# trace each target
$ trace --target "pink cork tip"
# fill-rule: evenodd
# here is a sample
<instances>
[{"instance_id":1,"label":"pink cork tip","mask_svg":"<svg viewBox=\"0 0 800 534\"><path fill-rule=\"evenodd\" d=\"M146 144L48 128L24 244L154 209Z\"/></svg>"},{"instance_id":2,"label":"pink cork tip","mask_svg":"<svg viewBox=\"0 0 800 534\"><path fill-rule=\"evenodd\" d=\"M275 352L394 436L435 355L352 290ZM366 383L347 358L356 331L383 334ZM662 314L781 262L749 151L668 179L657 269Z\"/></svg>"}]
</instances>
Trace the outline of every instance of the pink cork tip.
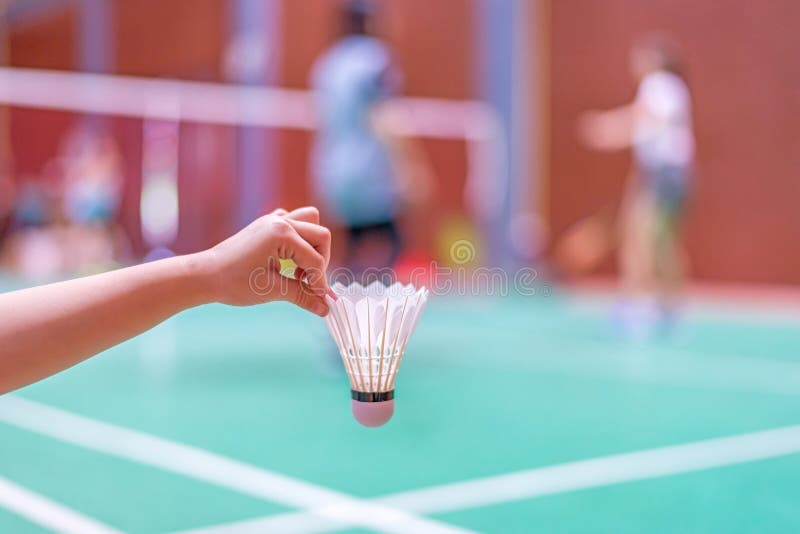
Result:
<instances>
[{"instance_id":1,"label":"pink cork tip","mask_svg":"<svg viewBox=\"0 0 800 534\"><path fill-rule=\"evenodd\" d=\"M351 410L356 420L362 425L368 427L378 427L383 425L390 420L394 412L395 401L392 399L380 402L363 402L351 399Z\"/></svg>"}]
</instances>

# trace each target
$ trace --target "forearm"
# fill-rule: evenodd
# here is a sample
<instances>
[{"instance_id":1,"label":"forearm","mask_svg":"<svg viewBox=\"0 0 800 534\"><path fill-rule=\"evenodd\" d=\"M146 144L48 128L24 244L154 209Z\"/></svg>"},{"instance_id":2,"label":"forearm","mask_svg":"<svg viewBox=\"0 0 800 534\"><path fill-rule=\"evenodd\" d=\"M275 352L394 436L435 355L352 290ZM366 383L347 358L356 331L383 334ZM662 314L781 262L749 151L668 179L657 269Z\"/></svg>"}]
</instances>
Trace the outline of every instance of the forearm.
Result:
<instances>
[{"instance_id":1,"label":"forearm","mask_svg":"<svg viewBox=\"0 0 800 534\"><path fill-rule=\"evenodd\" d=\"M211 301L210 283L198 255L177 257L88 277L0 295L0 394L29 384L66 368L150 328L182 310Z\"/></svg>"},{"instance_id":2,"label":"forearm","mask_svg":"<svg viewBox=\"0 0 800 534\"><path fill-rule=\"evenodd\" d=\"M259 218L233 236L204 252L178 257L84 278L0 295L0 395L49 376L148 329L182 310L208 302L218 302L231 305L252 305L283 299L322 317L329 311L324 296L330 289L324 274L330 258L330 231L319 225L319 212L312 206L291 211L279 210ZM278 267L281 259L294 260L298 270L308 275L301 279L281 279ZM264 284L255 289L251 283L255 273Z\"/></svg>"},{"instance_id":3,"label":"forearm","mask_svg":"<svg viewBox=\"0 0 800 534\"><path fill-rule=\"evenodd\" d=\"M632 143L632 133L636 110L633 105L627 105L609 110L590 114L591 120L591 132L588 137L590 145L598 149L611 151L624 149L630 147Z\"/></svg>"}]
</instances>

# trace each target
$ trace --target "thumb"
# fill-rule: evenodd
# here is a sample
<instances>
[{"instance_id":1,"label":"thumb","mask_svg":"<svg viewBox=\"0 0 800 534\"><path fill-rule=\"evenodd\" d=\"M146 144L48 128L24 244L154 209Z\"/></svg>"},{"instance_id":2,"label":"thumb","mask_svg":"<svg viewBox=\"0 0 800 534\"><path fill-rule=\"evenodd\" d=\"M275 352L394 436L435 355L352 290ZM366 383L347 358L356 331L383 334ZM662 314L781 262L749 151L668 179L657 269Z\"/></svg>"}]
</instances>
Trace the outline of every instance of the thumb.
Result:
<instances>
[{"instance_id":1,"label":"thumb","mask_svg":"<svg viewBox=\"0 0 800 534\"><path fill-rule=\"evenodd\" d=\"M286 278L283 283L285 290L281 292L280 299L291 303L310 312L322 317L326 316L329 312L329 308L323 297L316 295L313 289L298 280Z\"/></svg>"}]
</instances>

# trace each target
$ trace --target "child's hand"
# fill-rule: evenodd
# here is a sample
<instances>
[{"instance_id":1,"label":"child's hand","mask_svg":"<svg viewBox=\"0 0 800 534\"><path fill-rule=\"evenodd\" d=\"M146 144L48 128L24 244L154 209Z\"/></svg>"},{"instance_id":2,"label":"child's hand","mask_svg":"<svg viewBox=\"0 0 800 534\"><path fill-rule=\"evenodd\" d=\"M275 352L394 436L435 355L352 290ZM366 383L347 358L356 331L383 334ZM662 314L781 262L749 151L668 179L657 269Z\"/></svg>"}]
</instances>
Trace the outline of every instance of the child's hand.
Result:
<instances>
[{"instance_id":1,"label":"child's hand","mask_svg":"<svg viewBox=\"0 0 800 534\"><path fill-rule=\"evenodd\" d=\"M211 249L199 254L201 269L209 276L213 300L230 305L249 305L278 300L287 301L323 317L329 312L324 297L329 290L326 273L330 257L331 235L328 229L319 225L319 211L312 207L304 207L291 212L277 210L256 220L239 232ZM280 275L280 259L292 259L298 267L294 280Z\"/></svg>"}]
</instances>

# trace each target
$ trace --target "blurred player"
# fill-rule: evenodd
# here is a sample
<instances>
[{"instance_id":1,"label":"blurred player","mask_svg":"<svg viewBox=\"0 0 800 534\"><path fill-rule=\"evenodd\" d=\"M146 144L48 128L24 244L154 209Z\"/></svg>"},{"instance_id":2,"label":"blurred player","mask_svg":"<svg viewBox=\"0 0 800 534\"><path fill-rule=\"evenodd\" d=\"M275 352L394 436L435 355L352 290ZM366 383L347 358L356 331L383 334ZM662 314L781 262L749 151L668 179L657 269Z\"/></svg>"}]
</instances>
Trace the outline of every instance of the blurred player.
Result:
<instances>
[{"instance_id":1,"label":"blurred player","mask_svg":"<svg viewBox=\"0 0 800 534\"><path fill-rule=\"evenodd\" d=\"M81 273L103 270L113 266L125 239L115 223L115 219L122 195L122 173L119 151L112 137L85 126L78 126L67 138L62 149L64 165L63 211L69 224L69 245L67 253L70 271Z\"/></svg>"},{"instance_id":2,"label":"blurred player","mask_svg":"<svg viewBox=\"0 0 800 534\"><path fill-rule=\"evenodd\" d=\"M320 118L320 127L313 153L314 188L316 197L346 230L348 238L345 265L357 279L361 279L367 269L392 267L401 251L401 239L396 220L403 200L415 200L426 195L429 181L411 181L425 176L427 172L419 151L410 144L388 134L390 120L380 117L381 103L399 92L401 75L393 60L386 44L373 35L373 4L354 0L346 3L342 12L343 36L319 58L313 68L311 82L316 92Z\"/></svg>"},{"instance_id":3,"label":"blurred player","mask_svg":"<svg viewBox=\"0 0 800 534\"><path fill-rule=\"evenodd\" d=\"M678 237L693 166L695 144L692 129L690 94L682 74L679 54L669 41L659 36L649 36L638 43L632 51L630 61L632 72L639 84L633 103L612 110L586 113L579 124L581 136L589 146L602 150L615 150L630 146L633 151L633 169L623 202L621 215L619 261L625 289L631 301L623 304L632 310L623 310L623 322L630 326L651 311L657 311L662 319L671 317L674 307L674 298L682 280L684 265L684 254ZM658 308L654 310L648 301L653 294L657 298Z\"/></svg>"},{"instance_id":4,"label":"blurred player","mask_svg":"<svg viewBox=\"0 0 800 534\"><path fill-rule=\"evenodd\" d=\"M58 214L59 190L53 183L34 177L26 177L18 186L9 228L8 241L5 248L5 260L10 268L25 279L39 282L58 278L65 270L63 235L58 226Z\"/></svg>"}]
</instances>

